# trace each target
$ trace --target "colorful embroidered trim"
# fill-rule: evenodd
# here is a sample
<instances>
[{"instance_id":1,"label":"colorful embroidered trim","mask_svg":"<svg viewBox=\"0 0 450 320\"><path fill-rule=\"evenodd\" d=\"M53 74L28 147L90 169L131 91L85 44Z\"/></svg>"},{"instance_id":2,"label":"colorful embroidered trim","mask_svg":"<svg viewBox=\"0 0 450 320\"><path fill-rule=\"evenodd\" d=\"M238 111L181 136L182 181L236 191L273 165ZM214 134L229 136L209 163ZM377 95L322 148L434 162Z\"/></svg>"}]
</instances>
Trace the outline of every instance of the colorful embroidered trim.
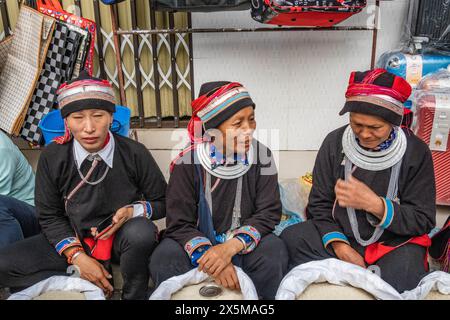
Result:
<instances>
[{"instance_id":1,"label":"colorful embroidered trim","mask_svg":"<svg viewBox=\"0 0 450 320\"><path fill-rule=\"evenodd\" d=\"M331 242L338 241L344 242L348 244L350 244L347 237L342 233L340 232L332 232L325 234L322 238L322 240L324 247L327 247Z\"/></svg>"},{"instance_id":2,"label":"colorful embroidered trim","mask_svg":"<svg viewBox=\"0 0 450 320\"><path fill-rule=\"evenodd\" d=\"M383 218L382 219L378 226L384 229L388 228L391 224L393 220L395 212L394 211L394 207L392 201L384 197L381 197L382 201L383 199L385 209Z\"/></svg>"},{"instance_id":3,"label":"colorful embroidered trim","mask_svg":"<svg viewBox=\"0 0 450 320\"><path fill-rule=\"evenodd\" d=\"M257 229L251 226L243 226L241 227L236 229L232 231L232 235L233 237L238 236L242 237L248 245L247 246L240 254L246 254L251 252L256 248L259 243L261 239L261 235ZM245 237L246 236L250 237L251 241L251 242L246 241L249 238Z\"/></svg>"},{"instance_id":4,"label":"colorful embroidered trim","mask_svg":"<svg viewBox=\"0 0 450 320\"><path fill-rule=\"evenodd\" d=\"M133 203L134 204L142 204L144 209L144 217L148 218L149 219L151 218L153 213L153 209L150 202L148 201L138 201Z\"/></svg>"},{"instance_id":5,"label":"colorful embroidered trim","mask_svg":"<svg viewBox=\"0 0 450 320\"><path fill-rule=\"evenodd\" d=\"M223 166L226 162L226 157L220 152L218 152L214 144L211 143L210 146L211 169L213 170L219 166ZM247 155L245 154L238 157L238 154L234 154L234 161L236 162L240 162L243 164L248 166L249 164Z\"/></svg>"},{"instance_id":6,"label":"colorful embroidered trim","mask_svg":"<svg viewBox=\"0 0 450 320\"><path fill-rule=\"evenodd\" d=\"M195 250L200 247L207 245L212 246L212 245L211 241L208 238L204 237L198 236L190 240L185 244L184 248L185 250L191 259Z\"/></svg>"},{"instance_id":7,"label":"colorful embroidered trim","mask_svg":"<svg viewBox=\"0 0 450 320\"><path fill-rule=\"evenodd\" d=\"M210 247L211 249L211 246L209 245L204 245L200 247L196 248L190 258L191 259L191 263L194 267L198 267L198 262L197 262Z\"/></svg>"},{"instance_id":8,"label":"colorful embroidered trim","mask_svg":"<svg viewBox=\"0 0 450 320\"><path fill-rule=\"evenodd\" d=\"M55 248L59 255L62 255L63 251L70 247L77 246L81 246L81 244L79 240L77 238L73 237L69 237L62 240L57 244L56 244Z\"/></svg>"}]
</instances>

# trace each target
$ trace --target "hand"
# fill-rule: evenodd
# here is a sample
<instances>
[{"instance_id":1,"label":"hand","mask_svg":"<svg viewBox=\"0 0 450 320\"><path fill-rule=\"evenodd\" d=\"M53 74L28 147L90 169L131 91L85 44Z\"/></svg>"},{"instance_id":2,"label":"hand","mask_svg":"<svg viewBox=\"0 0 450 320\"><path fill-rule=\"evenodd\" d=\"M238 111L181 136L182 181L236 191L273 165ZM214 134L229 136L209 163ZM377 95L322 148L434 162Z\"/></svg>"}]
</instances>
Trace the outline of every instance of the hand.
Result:
<instances>
[{"instance_id":1,"label":"hand","mask_svg":"<svg viewBox=\"0 0 450 320\"><path fill-rule=\"evenodd\" d=\"M366 268L365 262L363 257L354 249L349 245L348 244L343 242L336 241L331 243L331 244L336 255L340 260L344 261Z\"/></svg>"},{"instance_id":2,"label":"hand","mask_svg":"<svg viewBox=\"0 0 450 320\"><path fill-rule=\"evenodd\" d=\"M219 275L214 278L215 282L220 285L226 288L228 288L234 290L240 290L240 287L238 278L233 264L229 263L222 271Z\"/></svg>"},{"instance_id":3,"label":"hand","mask_svg":"<svg viewBox=\"0 0 450 320\"><path fill-rule=\"evenodd\" d=\"M118 209L112 220L112 228L102 235L99 239L104 240L106 240L118 230L119 230L124 223L133 217L134 208L132 207L125 207ZM91 227L91 233L93 231L92 229L96 229Z\"/></svg>"},{"instance_id":4,"label":"hand","mask_svg":"<svg viewBox=\"0 0 450 320\"><path fill-rule=\"evenodd\" d=\"M340 179L336 182L335 189L336 198L340 206L344 208L350 207L359 210L364 210L376 216L377 218L382 219L384 212L384 204L382 199L365 184L357 179L350 175L347 181Z\"/></svg>"},{"instance_id":5,"label":"hand","mask_svg":"<svg viewBox=\"0 0 450 320\"><path fill-rule=\"evenodd\" d=\"M214 246L207 250L197 261L199 265L198 270L206 273L213 277L217 277L227 265L231 263L231 258L243 249L243 244L237 239L233 238L225 242L225 243Z\"/></svg>"},{"instance_id":6,"label":"hand","mask_svg":"<svg viewBox=\"0 0 450 320\"><path fill-rule=\"evenodd\" d=\"M103 265L93 258L89 257L86 253L82 253L73 260L73 264L77 266L80 270L80 274L81 278L89 281L97 286L102 289L105 294L107 298L111 297L114 289L108 280L112 278L112 277L104 267Z\"/></svg>"}]
</instances>

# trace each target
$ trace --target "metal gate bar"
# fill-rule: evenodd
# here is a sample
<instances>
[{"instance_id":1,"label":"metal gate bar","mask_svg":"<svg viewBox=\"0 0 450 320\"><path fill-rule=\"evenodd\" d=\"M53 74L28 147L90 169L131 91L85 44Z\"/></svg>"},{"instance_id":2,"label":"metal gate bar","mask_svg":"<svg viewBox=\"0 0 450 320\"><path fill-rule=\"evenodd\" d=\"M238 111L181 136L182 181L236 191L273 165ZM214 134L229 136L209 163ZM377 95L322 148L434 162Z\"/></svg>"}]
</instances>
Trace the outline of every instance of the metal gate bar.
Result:
<instances>
[{"instance_id":1,"label":"metal gate bar","mask_svg":"<svg viewBox=\"0 0 450 320\"><path fill-rule=\"evenodd\" d=\"M177 86L178 80L176 69L176 65L175 38L175 34L170 34L169 37L170 50L171 60L171 76L173 104L174 123L174 127L177 128L179 127L179 103ZM172 29L174 28L174 14L169 12L169 28Z\"/></svg>"}]
</instances>

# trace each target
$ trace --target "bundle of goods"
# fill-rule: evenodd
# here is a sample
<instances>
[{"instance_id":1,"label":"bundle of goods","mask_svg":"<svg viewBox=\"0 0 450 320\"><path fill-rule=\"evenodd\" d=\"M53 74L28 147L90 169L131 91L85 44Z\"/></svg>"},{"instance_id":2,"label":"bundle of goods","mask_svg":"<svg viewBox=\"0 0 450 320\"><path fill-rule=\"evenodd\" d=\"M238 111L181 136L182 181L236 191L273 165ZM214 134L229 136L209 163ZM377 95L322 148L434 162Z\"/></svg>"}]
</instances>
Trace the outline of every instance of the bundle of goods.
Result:
<instances>
[{"instance_id":1,"label":"bundle of goods","mask_svg":"<svg viewBox=\"0 0 450 320\"><path fill-rule=\"evenodd\" d=\"M406 79L414 89L415 89L422 78L427 75L433 73L442 68L446 68L450 63L450 34L447 34L450 23L450 0L411 0L409 3L409 9L405 35L407 36L403 39L401 49L383 54L378 62L377 66ZM403 125L407 127L411 127L413 123L413 115L415 111L413 107L411 99L405 103L405 115Z\"/></svg>"},{"instance_id":2,"label":"bundle of goods","mask_svg":"<svg viewBox=\"0 0 450 320\"><path fill-rule=\"evenodd\" d=\"M310 192L312 187L312 173L306 173L305 175L299 178L289 179L284 179L279 182L280 196L282 204L282 216L279 224L275 228L274 232L278 237L284 229L294 224L302 222L306 220L306 209Z\"/></svg>"},{"instance_id":3,"label":"bundle of goods","mask_svg":"<svg viewBox=\"0 0 450 320\"><path fill-rule=\"evenodd\" d=\"M42 135L39 128L40 121L56 106L56 90L64 82L77 77L82 69L86 69L91 75L93 68L94 46L96 27L95 23L64 11L58 0L37 0L37 11L22 4L13 36L0 43L0 56L5 56L4 64L0 66L0 84L2 88L0 95L0 128L13 135L22 137L31 144L38 145L43 143Z\"/></svg>"},{"instance_id":4,"label":"bundle of goods","mask_svg":"<svg viewBox=\"0 0 450 320\"><path fill-rule=\"evenodd\" d=\"M258 298L254 284L248 275L241 269L241 268L234 266L241 290L231 290L215 284L212 278L202 271L195 268L183 274L168 279L161 283L151 295L150 300L257 300Z\"/></svg>"},{"instance_id":5,"label":"bundle of goods","mask_svg":"<svg viewBox=\"0 0 450 320\"><path fill-rule=\"evenodd\" d=\"M432 152L432 156L434 165L436 186L436 203L442 205L450 205L450 106L450 72L445 69L423 78L419 84L414 95L414 105L417 117L417 121L414 130L418 137L428 144Z\"/></svg>"},{"instance_id":6,"label":"bundle of goods","mask_svg":"<svg viewBox=\"0 0 450 320\"><path fill-rule=\"evenodd\" d=\"M353 15L362 11L366 4L366 0L352 0L348 1L342 0L325 1L307 0L297 0L292 2L283 0L252 0L251 14L253 19L262 23L278 25L300 26L323 27L331 27L347 19Z\"/></svg>"}]
</instances>

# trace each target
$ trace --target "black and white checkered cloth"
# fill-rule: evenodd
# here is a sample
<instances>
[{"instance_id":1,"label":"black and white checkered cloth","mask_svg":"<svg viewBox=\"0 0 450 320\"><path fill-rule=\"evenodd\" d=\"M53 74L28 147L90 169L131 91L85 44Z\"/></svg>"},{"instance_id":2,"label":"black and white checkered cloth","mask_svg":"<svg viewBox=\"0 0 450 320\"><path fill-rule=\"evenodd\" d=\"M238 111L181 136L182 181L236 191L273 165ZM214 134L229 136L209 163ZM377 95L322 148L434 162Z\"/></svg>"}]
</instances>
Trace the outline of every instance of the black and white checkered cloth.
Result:
<instances>
[{"instance_id":1,"label":"black and white checkered cloth","mask_svg":"<svg viewBox=\"0 0 450 320\"><path fill-rule=\"evenodd\" d=\"M37 85L34 92L21 133L21 137L34 144L42 144L42 135L38 126L43 117L53 109L56 101L56 92L61 83L63 83L68 75L73 71L73 65L72 61L78 52L79 39L81 36L68 28L65 24L57 22L56 26L51 44L48 50L44 66Z\"/></svg>"}]
</instances>

